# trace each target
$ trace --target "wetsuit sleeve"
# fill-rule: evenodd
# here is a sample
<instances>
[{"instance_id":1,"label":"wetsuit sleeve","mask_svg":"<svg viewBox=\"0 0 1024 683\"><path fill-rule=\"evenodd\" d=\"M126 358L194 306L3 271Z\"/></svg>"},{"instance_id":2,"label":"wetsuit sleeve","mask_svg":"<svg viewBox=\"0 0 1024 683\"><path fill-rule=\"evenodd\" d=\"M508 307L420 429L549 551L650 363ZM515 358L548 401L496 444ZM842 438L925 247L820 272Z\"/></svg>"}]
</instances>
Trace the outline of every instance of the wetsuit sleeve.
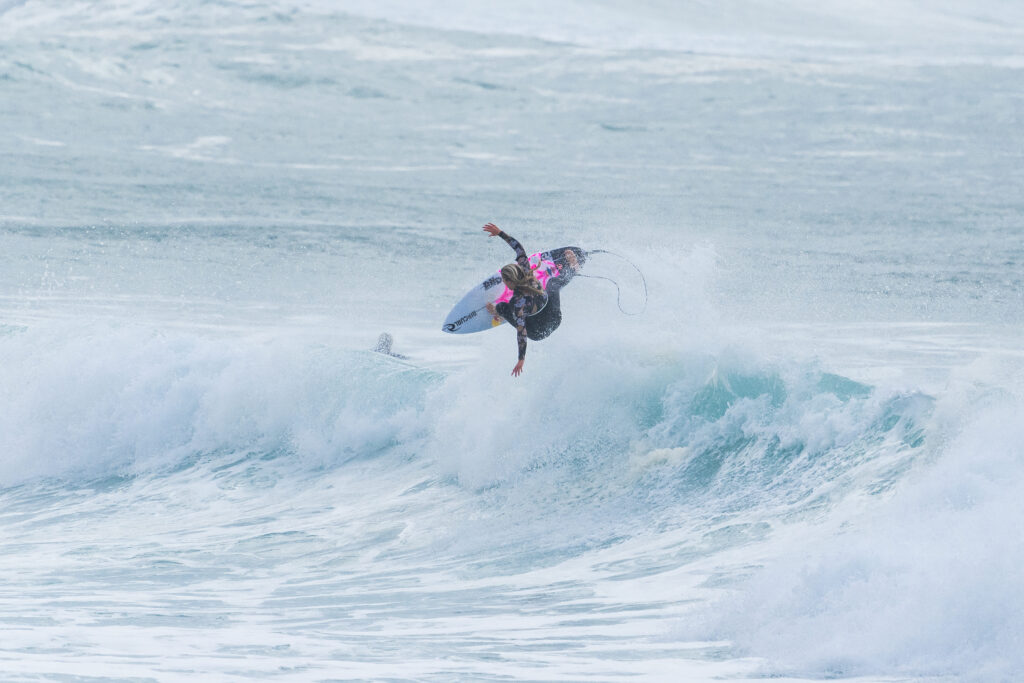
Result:
<instances>
[{"instance_id":1,"label":"wetsuit sleeve","mask_svg":"<svg viewBox=\"0 0 1024 683\"><path fill-rule=\"evenodd\" d=\"M503 231L499 231L499 236L516 252L516 261L519 265L528 270L530 269L529 259L524 248L522 246L518 241Z\"/></svg>"},{"instance_id":2,"label":"wetsuit sleeve","mask_svg":"<svg viewBox=\"0 0 1024 683\"><path fill-rule=\"evenodd\" d=\"M525 296L517 296L512 299L513 314L517 330L518 360L524 360L527 346L527 333L525 325L526 315L526 307L527 301Z\"/></svg>"},{"instance_id":3,"label":"wetsuit sleeve","mask_svg":"<svg viewBox=\"0 0 1024 683\"><path fill-rule=\"evenodd\" d=\"M513 315L517 329L518 360L524 360L527 346L527 334L525 323L527 314L526 310L528 298L524 296L514 296L511 302L513 311ZM499 231L499 236L516 252L516 262L527 271L531 270L528 256L522 245L515 239L503 231Z\"/></svg>"}]
</instances>

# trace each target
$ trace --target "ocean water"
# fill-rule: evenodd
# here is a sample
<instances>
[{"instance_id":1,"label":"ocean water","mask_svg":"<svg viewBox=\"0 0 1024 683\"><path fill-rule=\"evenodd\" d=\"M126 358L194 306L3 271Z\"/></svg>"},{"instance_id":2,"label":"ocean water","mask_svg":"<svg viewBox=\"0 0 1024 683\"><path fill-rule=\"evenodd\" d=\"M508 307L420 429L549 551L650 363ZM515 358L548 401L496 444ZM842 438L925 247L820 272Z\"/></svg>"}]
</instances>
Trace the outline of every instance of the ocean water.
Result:
<instances>
[{"instance_id":1,"label":"ocean water","mask_svg":"<svg viewBox=\"0 0 1024 683\"><path fill-rule=\"evenodd\" d=\"M0 681L699 680L1017 681L1024 673L1024 119L1024 6L1005 0L631 2L214 0L0 1ZM622 315L610 282L579 277L563 293L564 324L549 340L530 344L523 376L509 377L517 352L510 328L460 337L439 331L450 305L511 253L479 228L492 220L534 250L569 244L619 253L642 270L649 291L643 315ZM643 307L643 282L621 257L595 254L584 272L616 280L627 313ZM399 359L372 352L381 331L393 334Z\"/></svg>"}]
</instances>

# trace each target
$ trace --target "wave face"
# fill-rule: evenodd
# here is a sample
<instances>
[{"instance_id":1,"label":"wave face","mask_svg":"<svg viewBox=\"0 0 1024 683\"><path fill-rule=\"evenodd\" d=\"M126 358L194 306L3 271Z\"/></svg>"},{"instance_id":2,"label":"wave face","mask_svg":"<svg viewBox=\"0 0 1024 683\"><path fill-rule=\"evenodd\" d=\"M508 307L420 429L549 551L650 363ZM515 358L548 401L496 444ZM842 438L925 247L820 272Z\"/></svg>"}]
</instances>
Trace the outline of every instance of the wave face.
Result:
<instances>
[{"instance_id":1,"label":"wave face","mask_svg":"<svg viewBox=\"0 0 1024 683\"><path fill-rule=\"evenodd\" d=\"M3 680L749 680L763 677L1012 680L1021 669L1021 545L1023 272L1020 95L1024 14L1013 2L618 2L324 2L308 0L56 3L0 1L0 574L0 669ZM569 243L601 250L562 294L563 322L552 338L529 345L524 375L509 378L517 349L509 327L458 338L437 331L452 302L512 255L478 228L492 219L533 251ZM394 334L396 357L370 351L383 330Z\"/></svg>"}]
</instances>

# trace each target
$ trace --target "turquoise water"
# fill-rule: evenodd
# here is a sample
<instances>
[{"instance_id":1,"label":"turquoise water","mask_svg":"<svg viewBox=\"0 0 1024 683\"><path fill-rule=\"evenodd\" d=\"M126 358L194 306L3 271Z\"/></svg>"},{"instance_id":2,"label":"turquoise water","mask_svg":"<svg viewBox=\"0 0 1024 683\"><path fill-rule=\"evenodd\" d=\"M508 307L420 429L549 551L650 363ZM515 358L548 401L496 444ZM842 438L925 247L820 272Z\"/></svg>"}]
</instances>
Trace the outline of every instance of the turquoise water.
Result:
<instances>
[{"instance_id":1,"label":"turquoise water","mask_svg":"<svg viewBox=\"0 0 1024 683\"><path fill-rule=\"evenodd\" d=\"M1024 478L1022 375L1024 180L1021 127L1024 14L1012 4L861 3L855 13L839 4L673 3L636 3L349 3L103 3L88 5L0 2L0 498L0 625L3 680L514 680L725 679L1012 680L1021 667L1019 488ZM451 303L511 254L479 229L492 220L534 250L569 244L620 252L644 270L650 299L642 317L622 316L607 281L576 279L563 295L564 324L550 340L531 344L523 377L508 377L517 352L510 329L460 337L438 331ZM595 255L586 271L620 281L626 311L642 304L640 280L621 259ZM405 361L370 352L385 329Z\"/></svg>"}]
</instances>

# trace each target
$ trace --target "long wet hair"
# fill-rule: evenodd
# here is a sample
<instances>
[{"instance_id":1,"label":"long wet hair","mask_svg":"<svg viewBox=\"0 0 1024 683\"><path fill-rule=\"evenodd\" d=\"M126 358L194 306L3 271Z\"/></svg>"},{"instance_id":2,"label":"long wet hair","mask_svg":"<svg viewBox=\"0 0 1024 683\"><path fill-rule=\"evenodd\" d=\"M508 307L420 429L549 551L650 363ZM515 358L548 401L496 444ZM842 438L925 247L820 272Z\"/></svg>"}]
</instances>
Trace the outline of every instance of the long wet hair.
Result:
<instances>
[{"instance_id":1,"label":"long wet hair","mask_svg":"<svg viewBox=\"0 0 1024 683\"><path fill-rule=\"evenodd\" d=\"M532 270L524 268L517 263L511 263L501 268L500 272L502 277L507 283L512 285L513 291L518 294L526 294L536 296L543 296L543 290L540 283L536 278Z\"/></svg>"}]
</instances>

